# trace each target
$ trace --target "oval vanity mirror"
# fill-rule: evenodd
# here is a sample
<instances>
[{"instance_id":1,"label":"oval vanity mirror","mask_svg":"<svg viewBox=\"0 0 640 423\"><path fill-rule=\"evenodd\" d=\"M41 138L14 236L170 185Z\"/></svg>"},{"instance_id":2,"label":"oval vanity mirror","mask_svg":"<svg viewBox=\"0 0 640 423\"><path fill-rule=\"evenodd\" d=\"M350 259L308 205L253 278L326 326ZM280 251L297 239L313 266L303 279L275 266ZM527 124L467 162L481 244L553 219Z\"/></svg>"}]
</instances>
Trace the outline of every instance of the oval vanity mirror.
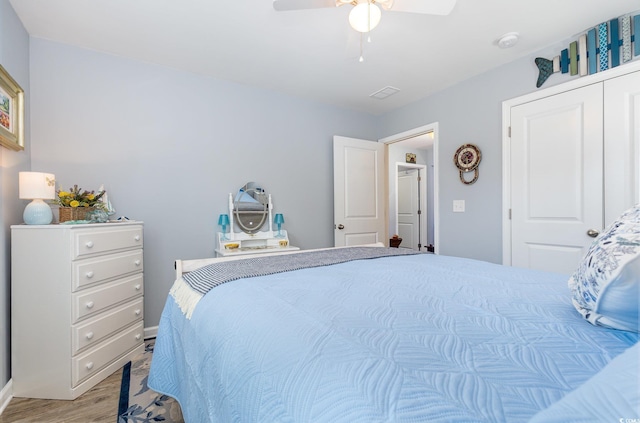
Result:
<instances>
[{"instance_id":1,"label":"oval vanity mirror","mask_svg":"<svg viewBox=\"0 0 640 423\"><path fill-rule=\"evenodd\" d=\"M247 234L253 234L259 231L267 220L268 214L268 196L258 183L252 182L248 182L244 187L240 188L234 200L234 212L235 219L240 229Z\"/></svg>"}]
</instances>

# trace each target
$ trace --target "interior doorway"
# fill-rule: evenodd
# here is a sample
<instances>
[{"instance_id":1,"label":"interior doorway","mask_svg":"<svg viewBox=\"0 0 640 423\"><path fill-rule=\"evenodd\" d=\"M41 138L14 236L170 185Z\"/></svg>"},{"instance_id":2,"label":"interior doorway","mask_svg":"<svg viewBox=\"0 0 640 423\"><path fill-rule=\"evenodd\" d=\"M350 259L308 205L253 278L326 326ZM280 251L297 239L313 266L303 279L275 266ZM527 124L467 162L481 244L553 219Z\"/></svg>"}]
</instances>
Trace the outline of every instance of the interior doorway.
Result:
<instances>
[{"instance_id":1,"label":"interior doorway","mask_svg":"<svg viewBox=\"0 0 640 423\"><path fill-rule=\"evenodd\" d=\"M423 189L425 203L422 213L425 221L424 230L426 240L422 241L422 249L438 253L439 248L438 183L438 123L434 123L420 127L379 140L387 145L388 193L388 224L389 238L399 232L398 223L397 190L398 164L409 168L415 165L421 165L425 167L425 181Z\"/></svg>"},{"instance_id":2,"label":"interior doorway","mask_svg":"<svg viewBox=\"0 0 640 423\"><path fill-rule=\"evenodd\" d=\"M428 231L427 222L427 202L426 200L427 188L426 165L419 165L407 164L396 162L396 225L395 232L403 240L398 247L412 249L416 251L426 251L428 247L427 240Z\"/></svg>"}]
</instances>

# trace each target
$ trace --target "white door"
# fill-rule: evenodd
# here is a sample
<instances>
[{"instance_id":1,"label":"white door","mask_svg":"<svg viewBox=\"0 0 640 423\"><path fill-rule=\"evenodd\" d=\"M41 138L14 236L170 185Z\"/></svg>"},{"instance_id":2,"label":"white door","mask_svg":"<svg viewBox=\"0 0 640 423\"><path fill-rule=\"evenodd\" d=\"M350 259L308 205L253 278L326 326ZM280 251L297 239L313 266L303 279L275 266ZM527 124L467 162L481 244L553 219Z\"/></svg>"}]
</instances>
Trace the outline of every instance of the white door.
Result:
<instances>
[{"instance_id":1,"label":"white door","mask_svg":"<svg viewBox=\"0 0 640 423\"><path fill-rule=\"evenodd\" d=\"M334 238L335 246L348 246L368 244L379 242L389 243L385 240L385 223L384 206L386 200L384 196L384 144L372 141L334 136Z\"/></svg>"},{"instance_id":2,"label":"white door","mask_svg":"<svg viewBox=\"0 0 640 423\"><path fill-rule=\"evenodd\" d=\"M604 226L607 226L619 217L624 211L640 202L640 71L610 79L604 82L604 110L605 140L604 144L605 158L605 207Z\"/></svg>"},{"instance_id":3,"label":"white door","mask_svg":"<svg viewBox=\"0 0 640 423\"><path fill-rule=\"evenodd\" d=\"M516 106L511 109L511 155L510 159L511 187L512 265L523 267L571 274L593 240L592 236L603 227L603 96L601 84L595 84Z\"/></svg>"},{"instance_id":4,"label":"white door","mask_svg":"<svg viewBox=\"0 0 640 423\"><path fill-rule=\"evenodd\" d=\"M418 212L419 207L418 196L418 169L413 169L404 171L398 175L397 190L398 201L397 210L398 234L402 240L400 247L409 248L418 250L419 215Z\"/></svg>"}]
</instances>

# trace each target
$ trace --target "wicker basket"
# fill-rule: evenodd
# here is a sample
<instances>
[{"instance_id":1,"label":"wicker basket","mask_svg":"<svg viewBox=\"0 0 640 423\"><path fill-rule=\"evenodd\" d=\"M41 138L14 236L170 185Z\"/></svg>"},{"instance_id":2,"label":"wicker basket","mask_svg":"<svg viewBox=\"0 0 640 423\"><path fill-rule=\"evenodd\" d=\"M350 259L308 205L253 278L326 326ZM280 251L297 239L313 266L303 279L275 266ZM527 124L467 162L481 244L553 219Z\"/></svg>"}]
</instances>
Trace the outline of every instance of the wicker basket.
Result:
<instances>
[{"instance_id":1,"label":"wicker basket","mask_svg":"<svg viewBox=\"0 0 640 423\"><path fill-rule=\"evenodd\" d=\"M96 209L93 207L59 207L59 222L62 223L67 221L78 220L86 220L86 214Z\"/></svg>"},{"instance_id":2,"label":"wicker basket","mask_svg":"<svg viewBox=\"0 0 640 423\"><path fill-rule=\"evenodd\" d=\"M396 238L390 238L390 247L397 248L399 247L402 241L402 238L398 238L400 237Z\"/></svg>"}]
</instances>

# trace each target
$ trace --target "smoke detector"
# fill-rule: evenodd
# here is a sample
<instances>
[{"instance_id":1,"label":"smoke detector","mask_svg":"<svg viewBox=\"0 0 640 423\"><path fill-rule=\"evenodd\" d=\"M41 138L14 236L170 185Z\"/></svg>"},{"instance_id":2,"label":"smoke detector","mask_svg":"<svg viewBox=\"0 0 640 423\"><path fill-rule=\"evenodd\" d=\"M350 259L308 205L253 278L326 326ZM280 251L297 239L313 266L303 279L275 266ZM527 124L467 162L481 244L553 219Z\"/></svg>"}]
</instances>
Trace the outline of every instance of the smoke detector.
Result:
<instances>
[{"instance_id":1,"label":"smoke detector","mask_svg":"<svg viewBox=\"0 0 640 423\"><path fill-rule=\"evenodd\" d=\"M500 48L504 49L512 47L518 42L519 38L519 33L515 32L510 32L503 35L498 39L497 44Z\"/></svg>"}]
</instances>

